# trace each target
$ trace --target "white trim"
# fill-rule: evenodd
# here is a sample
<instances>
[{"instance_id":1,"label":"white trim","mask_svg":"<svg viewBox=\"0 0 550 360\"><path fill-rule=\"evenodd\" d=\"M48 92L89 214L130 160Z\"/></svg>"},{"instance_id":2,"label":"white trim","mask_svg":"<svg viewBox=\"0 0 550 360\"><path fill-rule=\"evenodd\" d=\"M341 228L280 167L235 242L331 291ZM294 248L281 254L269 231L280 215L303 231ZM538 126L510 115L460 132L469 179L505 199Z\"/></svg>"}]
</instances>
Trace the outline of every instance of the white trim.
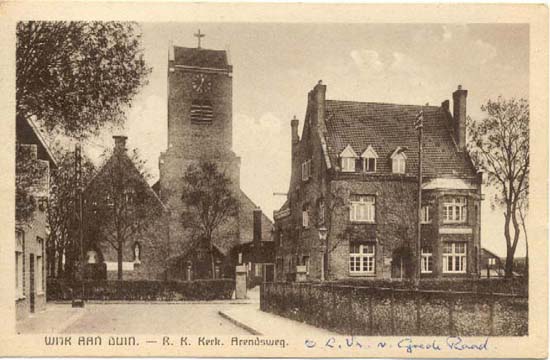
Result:
<instances>
[{"instance_id":1,"label":"white trim","mask_svg":"<svg viewBox=\"0 0 550 360\"><path fill-rule=\"evenodd\" d=\"M349 144L348 144L340 154L339 157L342 158L355 158L355 159L359 157L357 154Z\"/></svg>"},{"instance_id":2,"label":"white trim","mask_svg":"<svg viewBox=\"0 0 550 360\"><path fill-rule=\"evenodd\" d=\"M472 234L473 232L472 228L468 227L453 228L445 227L440 227L439 230L439 234Z\"/></svg>"},{"instance_id":3,"label":"white trim","mask_svg":"<svg viewBox=\"0 0 550 360\"><path fill-rule=\"evenodd\" d=\"M378 156L376 152L372 147L370 144L361 155L362 158L378 158Z\"/></svg>"}]
</instances>

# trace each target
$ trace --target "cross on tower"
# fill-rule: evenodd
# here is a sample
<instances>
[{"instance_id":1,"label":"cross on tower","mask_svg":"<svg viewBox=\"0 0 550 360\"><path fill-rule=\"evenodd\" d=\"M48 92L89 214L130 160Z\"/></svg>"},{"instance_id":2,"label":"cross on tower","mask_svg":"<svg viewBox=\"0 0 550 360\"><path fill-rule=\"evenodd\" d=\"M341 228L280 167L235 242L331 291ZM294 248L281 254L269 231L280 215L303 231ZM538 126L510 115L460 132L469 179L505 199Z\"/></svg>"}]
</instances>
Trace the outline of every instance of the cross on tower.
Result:
<instances>
[{"instance_id":1,"label":"cross on tower","mask_svg":"<svg viewBox=\"0 0 550 360\"><path fill-rule=\"evenodd\" d=\"M197 33L194 34L195 38L196 36L198 40L198 47L200 50L201 46L201 38L206 36L205 34L201 34L200 29L199 29Z\"/></svg>"}]
</instances>

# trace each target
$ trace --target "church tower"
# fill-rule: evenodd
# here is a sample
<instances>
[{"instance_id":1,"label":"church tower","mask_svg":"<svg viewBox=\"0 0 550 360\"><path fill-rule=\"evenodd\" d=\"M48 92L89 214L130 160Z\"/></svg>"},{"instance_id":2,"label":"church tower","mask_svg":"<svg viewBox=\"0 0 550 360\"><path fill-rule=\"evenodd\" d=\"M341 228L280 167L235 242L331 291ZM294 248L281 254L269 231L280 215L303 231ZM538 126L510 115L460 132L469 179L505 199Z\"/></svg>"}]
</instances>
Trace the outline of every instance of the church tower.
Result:
<instances>
[{"instance_id":1,"label":"church tower","mask_svg":"<svg viewBox=\"0 0 550 360\"><path fill-rule=\"evenodd\" d=\"M171 210L170 229L170 251L174 254L188 251L190 239L190 231L181 224L181 214L185 210L181 200L182 178L188 166L199 161L212 161L231 179L236 197L240 197L240 158L236 156L232 150L232 67L229 63L226 51L206 49L202 48L200 42L202 36L200 32L194 35L199 39L198 47L194 48L170 46L168 60L168 100L167 105L168 149L161 154L159 161L160 180L159 185L159 193L162 200ZM228 222L215 243L220 249L229 248L239 242L239 223L238 217Z\"/></svg>"}]
</instances>

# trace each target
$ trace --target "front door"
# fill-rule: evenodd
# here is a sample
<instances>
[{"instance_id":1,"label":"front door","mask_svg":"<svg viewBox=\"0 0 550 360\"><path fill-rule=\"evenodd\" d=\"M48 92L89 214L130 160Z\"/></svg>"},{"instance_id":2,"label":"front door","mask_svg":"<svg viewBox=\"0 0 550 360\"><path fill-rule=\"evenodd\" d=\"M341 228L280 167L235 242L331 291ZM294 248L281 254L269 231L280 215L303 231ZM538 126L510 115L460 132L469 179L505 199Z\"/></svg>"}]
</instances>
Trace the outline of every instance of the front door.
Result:
<instances>
[{"instance_id":1,"label":"front door","mask_svg":"<svg viewBox=\"0 0 550 360\"><path fill-rule=\"evenodd\" d=\"M264 282L273 282L274 280L274 272L275 274L274 264L265 264L264 273Z\"/></svg>"},{"instance_id":2,"label":"front door","mask_svg":"<svg viewBox=\"0 0 550 360\"><path fill-rule=\"evenodd\" d=\"M30 288L30 312L33 313L35 312L35 267L34 254L30 254L29 270L30 278L30 284L29 282Z\"/></svg>"}]
</instances>

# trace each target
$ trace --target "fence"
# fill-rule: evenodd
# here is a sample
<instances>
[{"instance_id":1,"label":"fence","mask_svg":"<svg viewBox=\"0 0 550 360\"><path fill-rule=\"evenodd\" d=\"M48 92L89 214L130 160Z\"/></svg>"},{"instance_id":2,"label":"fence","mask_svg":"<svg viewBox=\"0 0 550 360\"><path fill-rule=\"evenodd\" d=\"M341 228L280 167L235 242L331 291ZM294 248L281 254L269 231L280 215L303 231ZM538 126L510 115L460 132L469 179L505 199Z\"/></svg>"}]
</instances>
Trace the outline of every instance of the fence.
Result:
<instances>
[{"instance_id":1,"label":"fence","mask_svg":"<svg viewBox=\"0 0 550 360\"><path fill-rule=\"evenodd\" d=\"M261 310L269 312L348 335L396 335L437 336L519 336L528 334L528 298L517 295L401 289L377 288L330 284L294 283L284 283L264 283L261 288L260 301Z\"/></svg>"}]
</instances>

